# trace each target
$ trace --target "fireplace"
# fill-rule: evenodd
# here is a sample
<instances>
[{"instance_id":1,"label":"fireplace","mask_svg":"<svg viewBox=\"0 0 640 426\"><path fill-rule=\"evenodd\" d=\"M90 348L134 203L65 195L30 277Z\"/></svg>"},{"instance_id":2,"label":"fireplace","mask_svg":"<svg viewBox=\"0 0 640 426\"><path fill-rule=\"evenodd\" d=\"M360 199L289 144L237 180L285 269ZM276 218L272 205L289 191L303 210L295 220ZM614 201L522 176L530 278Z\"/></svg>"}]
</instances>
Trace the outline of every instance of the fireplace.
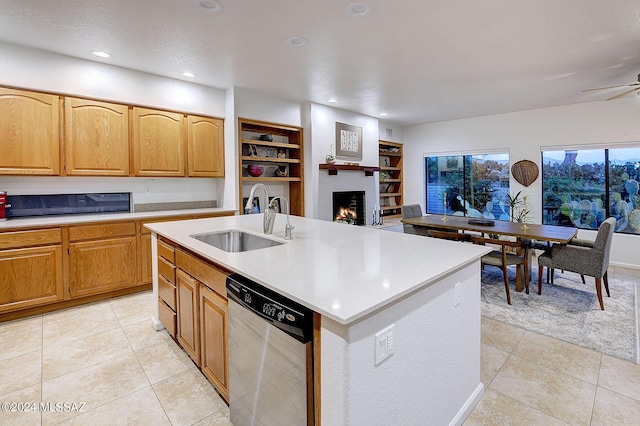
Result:
<instances>
[{"instance_id":1,"label":"fireplace","mask_svg":"<svg viewBox=\"0 0 640 426\"><path fill-rule=\"evenodd\" d=\"M337 222L352 224L362 226L366 225L365 191L343 191L339 192L333 192L333 220Z\"/></svg>"}]
</instances>

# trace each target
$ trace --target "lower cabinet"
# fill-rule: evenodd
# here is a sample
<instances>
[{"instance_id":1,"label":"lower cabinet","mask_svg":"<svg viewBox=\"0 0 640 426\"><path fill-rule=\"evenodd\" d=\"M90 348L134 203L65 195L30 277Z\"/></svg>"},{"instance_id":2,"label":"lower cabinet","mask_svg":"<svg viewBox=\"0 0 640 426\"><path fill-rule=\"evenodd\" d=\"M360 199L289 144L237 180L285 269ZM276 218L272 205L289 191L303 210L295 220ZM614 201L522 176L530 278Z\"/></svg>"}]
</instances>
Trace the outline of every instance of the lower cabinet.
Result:
<instances>
[{"instance_id":1,"label":"lower cabinet","mask_svg":"<svg viewBox=\"0 0 640 426\"><path fill-rule=\"evenodd\" d=\"M228 301L202 284L200 287L200 298L201 368L203 373L216 387L227 401L229 400L228 391L228 358L227 360L228 349L227 345L228 339L227 333L228 327Z\"/></svg>"},{"instance_id":2,"label":"lower cabinet","mask_svg":"<svg viewBox=\"0 0 640 426\"><path fill-rule=\"evenodd\" d=\"M228 383L228 304L226 296L226 281L227 273L179 249L176 251L177 323L177 340L219 392L227 401L229 400Z\"/></svg>"},{"instance_id":3,"label":"lower cabinet","mask_svg":"<svg viewBox=\"0 0 640 426\"><path fill-rule=\"evenodd\" d=\"M62 245L5 250L0 251L0 312L4 312L58 301L64 299L64 292L62 274Z\"/></svg>"},{"instance_id":4,"label":"lower cabinet","mask_svg":"<svg viewBox=\"0 0 640 426\"><path fill-rule=\"evenodd\" d=\"M96 294L129 287L135 287L138 283L138 261L137 240L134 221L114 224L77 226L69 229L70 240L69 247L69 290L71 298Z\"/></svg>"},{"instance_id":5,"label":"lower cabinet","mask_svg":"<svg viewBox=\"0 0 640 426\"><path fill-rule=\"evenodd\" d=\"M178 270L177 277L177 337L178 341L199 367L200 365L200 338L199 329L200 325L199 318L199 282L181 270Z\"/></svg>"},{"instance_id":6,"label":"lower cabinet","mask_svg":"<svg viewBox=\"0 0 640 426\"><path fill-rule=\"evenodd\" d=\"M0 233L0 313L56 302L64 299L62 234L61 227L43 230L33 230L6 232Z\"/></svg>"}]
</instances>

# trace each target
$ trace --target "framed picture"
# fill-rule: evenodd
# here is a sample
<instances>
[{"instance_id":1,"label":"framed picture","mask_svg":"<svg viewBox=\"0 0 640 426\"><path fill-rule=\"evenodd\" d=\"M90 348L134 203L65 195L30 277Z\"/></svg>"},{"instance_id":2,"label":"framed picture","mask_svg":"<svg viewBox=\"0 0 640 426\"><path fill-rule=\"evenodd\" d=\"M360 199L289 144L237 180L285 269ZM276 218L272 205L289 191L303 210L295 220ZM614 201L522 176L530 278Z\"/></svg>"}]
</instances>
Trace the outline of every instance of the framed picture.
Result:
<instances>
[{"instance_id":1,"label":"framed picture","mask_svg":"<svg viewBox=\"0 0 640 426\"><path fill-rule=\"evenodd\" d=\"M248 196L243 198L243 202L242 209L244 210L245 214L255 214L260 213L260 206L259 197L254 197L253 200L253 206L251 210L245 209L248 200Z\"/></svg>"},{"instance_id":2,"label":"framed picture","mask_svg":"<svg viewBox=\"0 0 640 426\"><path fill-rule=\"evenodd\" d=\"M250 145L250 156L255 157L259 156L258 155L258 153L256 145L252 145L254 144Z\"/></svg>"},{"instance_id":3,"label":"framed picture","mask_svg":"<svg viewBox=\"0 0 640 426\"><path fill-rule=\"evenodd\" d=\"M276 212L279 213L281 213L281 210L280 199L277 199L274 204ZM271 206L272 201L275 197L269 197L269 203Z\"/></svg>"},{"instance_id":4,"label":"framed picture","mask_svg":"<svg viewBox=\"0 0 640 426\"><path fill-rule=\"evenodd\" d=\"M336 158L354 161L358 161L362 160L362 127L353 126L342 123L336 122L336 131L335 154Z\"/></svg>"}]
</instances>

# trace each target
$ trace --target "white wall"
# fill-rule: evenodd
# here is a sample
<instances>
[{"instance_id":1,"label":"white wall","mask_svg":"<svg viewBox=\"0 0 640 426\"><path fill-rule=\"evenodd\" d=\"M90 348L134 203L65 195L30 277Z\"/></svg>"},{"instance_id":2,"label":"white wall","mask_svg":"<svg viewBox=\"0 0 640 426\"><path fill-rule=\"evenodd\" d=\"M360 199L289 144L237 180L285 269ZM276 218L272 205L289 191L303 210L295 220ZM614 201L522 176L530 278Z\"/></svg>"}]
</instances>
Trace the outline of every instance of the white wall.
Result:
<instances>
[{"instance_id":1,"label":"white wall","mask_svg":"<svg viewBox=\"0 0 640 426\"><path fill-rule=\"evenodd\" d=\"M331 193L336 185L342 190L365 189L361 186L352 188L345 181L352 178L357 174L356 180L364 179L361 184L372 187L367 190L366 211L373 212L374 204L378 204L378 172L374 173L374 177L364 177L364 172L345 172L339 171L337 176L326 177L328 171L319 171L319 164L326 162L326 155L332 152L332 148L335 144L335 122L362 127L363 135L362 160L358 163L363 166L377 166L379 162L378 147L378 120L374 118L347 111L315 104L307 104L305 111L306 115L305 124L305 216L327 220L332 220L332 206ZM330 185L325 185L321 180L321 176L325 176ZM343 160L337 160L335 164L344 164ZM367 213L367 223L371 223L371 219Z\"/></svg>"},{"instance_id":2,"label":"white wall","mask_svg":"<svg viewBox=\"0 0 640 426\"><path fill-rule=\"evenodd\" d=\"M225 118L225 92L218 89L130 70L108 65L18 46L0 42L0 85L99 99L110 101L177 110L185 112ZM0 188L12 195L95 192L119 191L133 193L134 203L150 203L172 201L187 201L218 200L218 206L228 207L218 193L223 190L223 179L195 178L160 178L156 179L136 178L24 177L0 177ZM235 165L230 170L227 164L227 172L234 173Z\"/></svg>"},{"instance_id":3,"label":"white wall","mask_svg":"<svg viewBox=\"0 0 640 426\"><path fill-rule=\"evenodd\" d=\"M603 101L458 120L405 127L404 132L404 204L419 203L425 208L424 155L456 151L471 152L489 149L509 149L511 163L524 159L530 160L541 166L541 148L556 145L576 145L603 144L612 147L617 143L640 141L640 98L634 96L608 102ZM637 254L640 247L640 237L616 234L614 238L611 263L616 265L640 268L640 258ZM511 179L510 185L511 191L527 193L532 211L531 219L539 224L541 217L542 184L539 177L533 184L526 188ZM579 237L593 239L595 231L580 231Z\"/></svg>"}]
</instances>

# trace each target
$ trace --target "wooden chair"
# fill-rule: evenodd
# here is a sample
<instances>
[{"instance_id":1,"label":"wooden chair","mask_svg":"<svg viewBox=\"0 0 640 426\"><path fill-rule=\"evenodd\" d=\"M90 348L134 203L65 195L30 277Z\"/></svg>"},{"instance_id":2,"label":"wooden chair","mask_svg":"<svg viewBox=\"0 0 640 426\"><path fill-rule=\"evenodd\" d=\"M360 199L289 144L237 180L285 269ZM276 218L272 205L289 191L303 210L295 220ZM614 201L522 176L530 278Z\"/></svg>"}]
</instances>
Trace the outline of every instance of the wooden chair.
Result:
<instances>
[{"instance_id":1,"label":"wooden chair","mask_svg":"<svg viewBox=\"0 0 640 426\"><path fill-rule=\"evenodd\" d=\"M605 310L602 295L602 281L604 281L605 289L609 297L608 278L607 273L609 265L610 252L616 220L615 218L608 218L599 226L595 241L591 244L579 245L564 245L554 244L551 249L538 257L538 294L541 294L542 284L542 274L544 266L551 269L559 269L594 277L597 295L601 310Z\"/></svg>"},{"instance_id":2,"label":"wooden chair","mask_svg":"<svg viewBox=\"0 0 640 426\"><path fill-rule=\"evenodd\" d=\"M521 281L524 277L525 283L526 294L529 294L529 286L527 274L527 248L519 241L511 241L487 238L482 236L470 235L470 239L474 244L488 245L492 245L499 248L492 252L483 256L481 259L482 266L486 265L498 267L502 270L507 298L507 302L511 305L508 271L508 266L516 266L516 279L517 287L521 287ZM516 250L518 254L511 253L512 248Z\"/></svg>"}]
</instances>

